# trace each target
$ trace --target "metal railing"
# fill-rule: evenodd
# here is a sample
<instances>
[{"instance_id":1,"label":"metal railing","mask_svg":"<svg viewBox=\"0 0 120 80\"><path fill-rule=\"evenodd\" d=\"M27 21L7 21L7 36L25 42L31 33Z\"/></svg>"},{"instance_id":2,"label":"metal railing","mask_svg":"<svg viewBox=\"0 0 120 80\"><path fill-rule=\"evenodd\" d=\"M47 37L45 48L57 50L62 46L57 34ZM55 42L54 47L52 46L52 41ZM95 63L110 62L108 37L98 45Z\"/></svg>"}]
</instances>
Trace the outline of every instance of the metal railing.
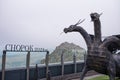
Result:
<instances>
[{"instance_id":1,"label":"metal railing","mask_svg":"<svg viewBox=\"0 0 120 80\"><path fill-rule=\"evenodd\" d=\"M27 52L26 59L26 80L29 80L29 76L30 72L29 73L30 69L30 52L46 52L46 56L48 57L49 53L50 52L46 50L40 51L15 51L7 50L3 50L2 61L2 79L0 80L5 80L5 74L6 60L6 53L9 52ZM48 62L49 64L48 60L49 62L48 58L46 58L47 62L46 63L47 68L46 72L47 70L46 75L48 72Z\"/></svg>"},{"instance_id":2,"label":"metal railing","mask_svg":"<svg viewBox=\"0 0 120 80\"><path fill-rule=\"evenodd\" d=\"M20 80L33 80L33 79L36 80L39 78L46 78L46 80L50 80L51 77L56 76L61 76L59 75L64 76L66 74L70 74L80 72L82 71L82 68L84 64L84 61L80 62L77 62L76 60L76 56L74 53L73 57L73 61L65 63L64 62L64 55L62 52L61 56L61 60L60 64L49 64L49 51L27 51L26 60L26 68L23 68L19 69L21 68L7 70L5 69L6 61L6 53L10 51L5 51L4 49L2 57L2 71L0 71L0 74L1 80L12 80L15 78L16 78L15 80L19 80L19 79L16 79L18 78L23 77ZM46 52L45 65L43 66L38 66L36 63L36 67L30 67L30 52ZM13 75L15 75L14 72L19 73L17 74L21 75L23 76L18 76L16 77ZM13 78L13 79L8 78L12 76L8 76L11 75L15 77ZM15 51L18 52L20 51ZM20 52L22 52L21 50ZM26 52L25 50L24 52Z\"/></svg>"}]
</instances>

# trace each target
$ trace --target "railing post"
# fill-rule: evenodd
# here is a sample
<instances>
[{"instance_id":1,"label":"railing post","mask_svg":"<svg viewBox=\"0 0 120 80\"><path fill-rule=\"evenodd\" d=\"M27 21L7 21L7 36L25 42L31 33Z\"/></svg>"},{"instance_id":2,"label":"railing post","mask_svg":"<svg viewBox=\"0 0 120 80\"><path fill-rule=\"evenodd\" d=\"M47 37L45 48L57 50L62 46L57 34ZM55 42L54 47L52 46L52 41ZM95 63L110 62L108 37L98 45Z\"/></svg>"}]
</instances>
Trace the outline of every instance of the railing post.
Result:
<instances>
[{"instance_id":1,"label":"railing post","mask_svg":"<svg viewBox=\"0 0 120 80\"><path fill-rule=\"evenodd\" d=\"M30 59L30 51L28 51L26 58L26 72L27 76L26 74L26 80L29 80L29 71Z\"/></svg>"},{"instance_id":2,"label":"railing post","mask_svg":"<svg viewBox=\"0 0 120 80\"><path fill-rule=\"evenodd\" d=\"M34 75L34 80L38 80L38 65L36 63Z\"/></svg>"},{"instance_id":3,"label":"railing post","mask_svg":"<svg viewBox=\"0 0 120 80\"><path fill-rule=\"evenodd\" d=\"M2 60L2 80L5 80L5 70L6 58L6 51L3 51Z\"/></svg>"},{"instance_id":4,"label":"railing post","mask_svg":"<svg viewBox=\"0 0 120 80\"><path fill-rule=\"evenodd\" d=\"M64 54L62 50L61 59L61 64L62 68L61 73L62 77L64 74Z\"/></svg>"},{"instance_id":5,"label":"railing post","mask_svg":"<svg viewBox=\"0 0 120 80\"><path fill-rule=\"evenodd\" d=\"M87 53L85 50L84 59L84 63L86 61Z\"/></svg>"},{"instance_id":6,"label":"railing post","mask_svg":"<svg viewBox=\"0 0 120 80\"><path fill-rule=\"evenodd\" d=\"M76 53L73 54L73 59L74 69L74 73L78 72L77 71L77 67L76 60Z\"/></svg>"},{"instance_id":7,"label":"railing post","mask_svg":"<svg viewBox=\"0 0 120 80\"><path fill-rule=\"evenodd\" d=\"M49 51L47 51L46 58L46 62L45 60L46 66L46 80L51 80L50 72L49 67Z\"/></svg>"}]
</instances>

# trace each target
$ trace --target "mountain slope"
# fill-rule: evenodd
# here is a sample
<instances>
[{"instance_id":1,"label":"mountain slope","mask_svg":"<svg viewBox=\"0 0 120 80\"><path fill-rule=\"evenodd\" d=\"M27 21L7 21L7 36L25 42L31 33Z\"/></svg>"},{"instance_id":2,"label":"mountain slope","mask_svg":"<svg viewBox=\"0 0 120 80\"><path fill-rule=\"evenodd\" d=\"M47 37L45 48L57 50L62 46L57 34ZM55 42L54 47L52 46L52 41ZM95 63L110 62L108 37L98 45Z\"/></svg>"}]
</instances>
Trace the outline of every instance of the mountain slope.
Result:
<instances>
[{"instance_id":1,"label":"mountain slope","mask_svg":"<svg viewBox=\"0 0 120 80\"><path fill-rule=\"evenodd\" d=\"M69 61L73 61L73 54L75 53L78 61L79 60L83 60L84 58L85 49L82 48L77 45L76 45L72 43L65 42L56 47L56 49L50 54L49 58L49 62L52 63L57 63L61 61L61 56L62 52L64 56L64 60L65 62ZM45 63L45 59L44 59L40 61L42 62L40 63Z\"/></svg>"}]
</instances>

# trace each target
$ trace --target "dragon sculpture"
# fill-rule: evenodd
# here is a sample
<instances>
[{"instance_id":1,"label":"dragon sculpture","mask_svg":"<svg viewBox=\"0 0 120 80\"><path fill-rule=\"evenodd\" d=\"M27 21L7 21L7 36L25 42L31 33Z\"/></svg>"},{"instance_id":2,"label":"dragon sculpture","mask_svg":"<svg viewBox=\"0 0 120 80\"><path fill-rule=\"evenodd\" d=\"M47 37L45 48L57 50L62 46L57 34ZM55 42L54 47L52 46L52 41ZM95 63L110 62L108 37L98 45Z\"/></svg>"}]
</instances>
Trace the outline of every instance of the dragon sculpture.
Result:
<instances>
[{"instance_id":1,"label":"dragon sculpture","mask_svg":"<svg viewBox=\"0 0 120 80\"><path fill-rule=\"evenodd\" d=\"M64 29L65 34L66 33L71 32L79 32L83 37L86 43L87 47L87 55L85 60L85 64L83 70L81 74L80 80L83 80L84 77L87 72L87 71L91 70L95 70L96 72L104 74L109 75L110 80L115 80L115 77L119 77L120 79L120 54L116 54L119 49L120 51L120 35L114 35L107 37L103 40L101 38L101 23L99 18L101 15L102 14L95 13L91 13L90 15L92 22L93 20L94 28L94 35L91 35L86 32L86 30L84 30L81 26L77 26L85 20L81 21L79 20L76 24L72 25L71 25L67 28Z\"/></svg>"}]
</instances>

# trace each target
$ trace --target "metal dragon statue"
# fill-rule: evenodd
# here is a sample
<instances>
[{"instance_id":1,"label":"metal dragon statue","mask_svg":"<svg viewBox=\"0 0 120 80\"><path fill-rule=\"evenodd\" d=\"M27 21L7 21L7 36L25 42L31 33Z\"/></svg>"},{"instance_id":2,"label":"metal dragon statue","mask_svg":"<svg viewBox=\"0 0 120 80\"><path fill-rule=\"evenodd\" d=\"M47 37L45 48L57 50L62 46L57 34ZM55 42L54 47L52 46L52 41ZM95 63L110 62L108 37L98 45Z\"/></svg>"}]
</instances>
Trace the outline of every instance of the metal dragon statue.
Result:
<instances>
[{"instance_id":1,"label":"metal dragon statue","mask_svg":"<svg viewBox=\"0 0 120 80\"><path fill-rule=\"evenodd\" d=\"M92 13L90 14L91 18L92 22L93 20L94 26L94 35L91 35L86 32L81 26L78 26L79 24L83 22L84 21L78 21L75 25L71 25L67 28L64 29L65 34L66 33L71 32L79 32L83 37L86 43L87 47L87 54L84 67L82 72L81 75L80 80L83 80L84 77L87 72L87 71L91 70L95 70L97 72L104 74L109 75L110 79L108 80L115 80L115 77L120 77L120 54L115 54L117 50L120 50L120 35L113 35L108 37L103 40L101 38L101 25L99 17L101 16L101 14L95 13Z\"/></svg>"}]
</instances>

